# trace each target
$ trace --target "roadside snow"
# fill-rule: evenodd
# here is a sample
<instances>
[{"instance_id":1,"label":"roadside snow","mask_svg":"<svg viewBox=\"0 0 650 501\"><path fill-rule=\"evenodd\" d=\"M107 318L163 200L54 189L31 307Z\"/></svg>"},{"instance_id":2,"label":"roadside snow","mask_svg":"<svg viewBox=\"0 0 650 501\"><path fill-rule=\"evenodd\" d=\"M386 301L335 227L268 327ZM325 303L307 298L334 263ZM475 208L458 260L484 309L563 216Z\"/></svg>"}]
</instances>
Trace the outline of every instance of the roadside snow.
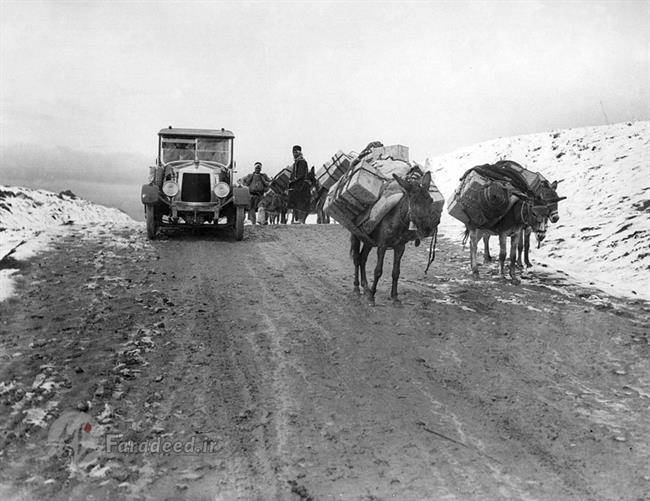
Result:
<instances>
[{"instance_id":1,"label":"roadside snow","mask_svg":"<svg viewBox=\"0 0 650 501\"><path fill-rule=\"evenodd\" d=\"M531 250L533 260L566 272L581 282L594 285L606 292L650 300L650 122L643 121L563 130L491 140L431 159L430 166L434 180L448 202L464 172L471 167L510 158L531 170L541 172L549 181L562 180L558 188L558 194L569 198L559 203L560 221L549 226L547 237L541 248ZM460 236L464 229L463 224L445 213L440 226L442 232L453 239Z\"/></svg>"},{"instance_id":2,"label":"roadside snow","mask_svg":"<svg viewBox=\"0 0 650 501\"><path fill-rule=\"evenodd\" d=\"M128 215L117 209L104 207L85 200L43 190L34 190L18 187L9 187L0 185L0 301L4 301L14 293L14 280L19 270L6 264L8 260L22 261L31 258L46 249L49 243L60 236L71 224L122 223L135 223Z\"/></svg>"}]
</instances>

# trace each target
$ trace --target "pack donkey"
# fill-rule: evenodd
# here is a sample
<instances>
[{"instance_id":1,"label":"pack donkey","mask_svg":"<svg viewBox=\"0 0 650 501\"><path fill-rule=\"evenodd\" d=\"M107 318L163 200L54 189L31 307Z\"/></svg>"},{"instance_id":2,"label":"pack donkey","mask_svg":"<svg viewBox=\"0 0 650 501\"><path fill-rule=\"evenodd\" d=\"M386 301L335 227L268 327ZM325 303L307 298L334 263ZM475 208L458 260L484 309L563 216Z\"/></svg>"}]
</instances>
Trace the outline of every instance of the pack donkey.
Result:
<instances>
[{"instance_id":1,"label":"pack donkey","mask_svg":"<svg viewBox=\"0 0 650 501\"><path fill-rule=\"evenodd\" d=\"M517 250L522 233L529 226L534 233L545 234L547 224L549 220L554 223L559 222L558 202L567 198L558 196L556 192L557 181L550 183L543 181L541 186L535 194L528 194L518 193L518 199L498 222L489 228L466 227L463 245L469 237L470 245L470 260L472 272L475 278L478 278L477 248L479 240L483 237L486 248L486 258L490 256L486 237L495 234L499 236L500 252L499 256L501 277L505 278L505 267L507 236L511 237L509 274L513 283L519 284L520 280L516 277L516 260Z\"/></svg>"},{"instance_id":2,"label":"pack donkey","mask_svg":"<svg viewBox=\"0 0 650 501\"><path fill-rule=\"evenodd\" d=\"M537 244L537 248L541 248L541 243L545 240L547 227L547 221L535 230L531 226L527 226L521 230L518 241L517 248L517 256L516 263L517 267L522 268L525 266L528 268L532 267L529 257L530 247L530 239L531 233L535 233ZM490 254L489 243L490 234L483 234L484 252L484 263L488 263L492 262L492 258ZM559 220L559 215L556 211L548 216L554 224ZM558 184L564 180L560 179L549 186L553 189L556 189Z\"/></svg>"},{"instance_id":3,"label":"pack donkey","mask_svg":"<svg viewBox=\"0 0 650 501\"><path fill-rule=\"evenodd\" d=\"M363 287L364 291L370 302L374 304L374 299L377 288L377 284L383 272L383 265L385 254L388 249L393 249L394 256L392 274L392 285L390 297L394 302L399 303L397 288L400 271L401 261L407 242L415 240L417 246L420 240L432 235L440 220L429 191L432 175L428 172L416 179L405 180L394 174L393 177L404 191L405 195L395 207L388 212L370 235L370 239L362 239L355 234L351 234L351 256L355 267L354 286L354 292L360 294L359 284ZM377 259L372 286L369 289L366 273L366 265L369 254L373 247L377 247Z\"/></svg>"}]
</instances>

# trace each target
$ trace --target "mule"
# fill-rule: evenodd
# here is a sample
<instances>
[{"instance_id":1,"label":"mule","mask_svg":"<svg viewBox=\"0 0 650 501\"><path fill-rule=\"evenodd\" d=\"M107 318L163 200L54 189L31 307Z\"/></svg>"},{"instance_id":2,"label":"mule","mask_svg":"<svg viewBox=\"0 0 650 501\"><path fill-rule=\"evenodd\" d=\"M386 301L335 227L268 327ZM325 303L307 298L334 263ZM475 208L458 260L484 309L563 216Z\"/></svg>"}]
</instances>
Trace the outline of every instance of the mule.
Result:
<instances>
[{"instance_id":1,"label":"mule","mask_svg":"<svg viewBox=\"0 0 650 501\"><path fill-rule=\"evenodd\" d=\"M369 236L368 240L351 233L351 247L350 252L354 265L354 293L360 294L360 284L371 303L374 303L378 282L383 272L383 262L387 250L392 248L394 255L392 274L392 284L390 297L395 303L399 303L398 292L398 281L400 274L401 260L405 250L406 243L415 240L417 245L420 240L432 235L439 222L439 216L429 192L429 188L431 181L431 175L429 171L420 178L407 181L394 174L393 177L404 191L405 195L395 207L388 212ZM372 286L368 287L368 282L366 272L366 262L373 247L377 247L377 263L375 268Z\"/></svg>"},{"instance_id":2,"label":"mule","mask_svg":"<svg viewBox=\"0 0 650 501\"><path fill-rule=\"evenodd\" d=\"M465 236L463 240L463 245L469 237L470 243L470 263L473 276L478 279L477 247L479 239L483 238L487 249L487 235L498 235L500 247L499 259L501 276L505 278L505 266L507 238L511 237L509 274L513 283L519 284L520 280L516 277L516 257L520 236L527 226L534 232L545 233L548 220L555 222L559 221L558 202L567 197L558 197L556 192L557 182L549 183L545 181L532 198L519 193L520 198L515 202L501 219L490 228L466 227Z\"/></svg>"}]
</instances>

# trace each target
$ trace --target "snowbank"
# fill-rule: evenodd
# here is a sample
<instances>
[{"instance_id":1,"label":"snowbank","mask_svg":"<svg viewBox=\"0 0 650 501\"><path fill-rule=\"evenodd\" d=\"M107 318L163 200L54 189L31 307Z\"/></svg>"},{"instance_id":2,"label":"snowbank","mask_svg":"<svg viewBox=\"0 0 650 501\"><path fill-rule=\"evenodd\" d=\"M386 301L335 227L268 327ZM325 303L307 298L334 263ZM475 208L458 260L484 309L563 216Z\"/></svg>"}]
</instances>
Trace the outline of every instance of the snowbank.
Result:
<instances>
[{"instance_id":1,"label":"snowbank","mask_svg":"<svg viewBox=\"0 0 650 501\"><path fill-rule=\"evenodd\" d=\"M448 201L464 172L471 167L510 158L531 170L541 172L549 181L562 180L558 188L558 194L569 198L559 204L560 222L549 225L547 237L541 248L532 250L533 259L568 273L583 282L592 283L606 292L650 300L649 272L650 268L650 121L641 121L602 126L579 128L491 140L432 159L430 165L434 180ZM463 224L445 213L441 222L441 230L453 239L463 231Z\"/></svg>"},{"instance_id":2,"label":"snowbank","mask_svg":"<svg viewBox=\"0 0 650 501\"><path fill-rule=\"evenodd\" d=\"M35 190L18 187L9 187L0 185L0 302L13 295L13 280L18 270L7 267L7 256L19 261L29 258L44 250L56 235L61 233L67 225L74 224L101 223L110 222L126 224L134 222L127 214L117 209L104 207L65 193L58 194L44 190Z\"/></svg>"}]
</instances>

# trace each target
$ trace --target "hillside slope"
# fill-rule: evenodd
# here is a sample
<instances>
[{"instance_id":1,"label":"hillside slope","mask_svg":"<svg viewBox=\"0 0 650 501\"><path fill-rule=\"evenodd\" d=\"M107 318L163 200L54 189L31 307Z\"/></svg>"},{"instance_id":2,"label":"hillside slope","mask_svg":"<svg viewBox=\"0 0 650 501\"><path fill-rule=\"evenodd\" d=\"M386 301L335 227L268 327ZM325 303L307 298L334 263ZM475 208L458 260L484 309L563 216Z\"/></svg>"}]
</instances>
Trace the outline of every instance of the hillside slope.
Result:
<instances>
[{"instance_id":1,"label":"hillside slope","mask_svg":"<svg viewBox=\"0 0 650 501\"><path fill-rule=\"evenodd\" d=\"M127 214L117 209L105 207L77 197L70 193L63 192L59 194L44 190L35 190L19 187L9 187L0 185L0 301L10 296L13 289L11 277L16 273L17 259L25 259L46 247L54 235L61 231L63 227L72 224L113 223L122 225L134 222Z\"/></svg>"},{"instance_id":2,"label":"hillside slope","mask_svg":"<svg viewBox=\"0 0 650 501\"><path fill-rule=\"evenodd\" d=\"M557 192L569 199L560 202L560 222L550 227L541 249L532 251L534 260L562 270L583 281L594 284L606 292L650 299L650 288L646 285L650 265L650 122L642 121L555 131L529 135L496 139L458 150L431 160L430 164L435 182L449 201L463 173L471 167L504 159L511 159L531 170L540 172L549 180L562 180ZM442 227L450 236L463 230L463 225L446 213L442 221Z\"/></svg>"}]
</instances>

